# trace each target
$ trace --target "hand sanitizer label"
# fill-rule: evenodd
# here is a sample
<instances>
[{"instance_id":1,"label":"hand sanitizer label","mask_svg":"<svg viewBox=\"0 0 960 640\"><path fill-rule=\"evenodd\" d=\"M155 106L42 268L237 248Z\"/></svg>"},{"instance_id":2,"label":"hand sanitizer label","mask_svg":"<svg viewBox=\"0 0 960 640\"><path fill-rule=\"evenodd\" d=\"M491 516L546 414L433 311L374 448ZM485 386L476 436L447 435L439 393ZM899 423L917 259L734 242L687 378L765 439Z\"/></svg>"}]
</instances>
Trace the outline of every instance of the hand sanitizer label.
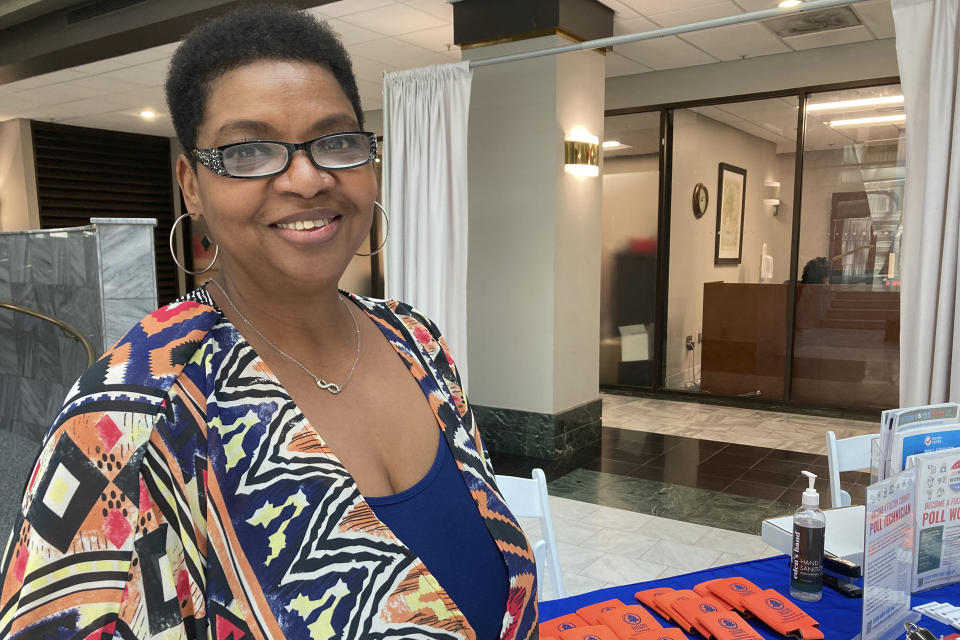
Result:
<instances>
[{"instance_id":1,"label":"hand sanitizer label","mask_svg":"<svg viewBox=\"0 0 960 640\"><path fill-rule=\"evenodd\" d=\"M822 587L823 569L824 536L825 531L824 527L805 527L795 523L794 527L791 566L791 589L813 593L821 591Z\"/></svg>"}]
</instances>

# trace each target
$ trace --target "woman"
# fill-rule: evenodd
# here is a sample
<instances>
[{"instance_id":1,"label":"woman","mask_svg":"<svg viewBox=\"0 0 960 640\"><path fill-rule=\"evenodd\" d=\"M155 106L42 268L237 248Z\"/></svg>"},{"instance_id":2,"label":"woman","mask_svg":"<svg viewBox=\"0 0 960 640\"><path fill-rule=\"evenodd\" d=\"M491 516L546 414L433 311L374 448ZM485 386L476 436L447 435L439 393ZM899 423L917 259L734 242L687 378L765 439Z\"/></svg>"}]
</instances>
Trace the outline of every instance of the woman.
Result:
<instances>
[{"instance_id":1,"label":"woman","mask_svg":"<svg viewBox=\"0 0 960 640\"><path fill-rule=\"evenodd\" d=\"M170 113L186 153L177 160L178 179L190 214L203 217L217 243L221 267L215 282L146 317L80 378L71 390L28 484L13 542L6 554L0 605L0 636L14 638L314 638L532 638L536 636L536 582L531 549L495 488L493 471L461 391L456 369L436 326L408 306L339 293L336 284L370 229L375 209L375 136L362 132L362 112L347 53L328 28L305 14L261 5L232 13L193 31L175 53L166 86Z\"/></svg>"}]
</instances>

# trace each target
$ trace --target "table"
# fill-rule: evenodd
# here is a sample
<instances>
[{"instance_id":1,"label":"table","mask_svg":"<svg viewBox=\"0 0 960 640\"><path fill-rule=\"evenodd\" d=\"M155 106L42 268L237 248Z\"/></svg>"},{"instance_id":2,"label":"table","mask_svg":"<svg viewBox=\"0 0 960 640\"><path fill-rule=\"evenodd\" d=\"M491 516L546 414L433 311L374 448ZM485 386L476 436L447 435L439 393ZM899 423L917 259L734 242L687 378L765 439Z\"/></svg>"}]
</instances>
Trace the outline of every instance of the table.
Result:
<instances>
[{"instance_id":1,"label":"table","mask_svg":"<svg viewBox=\"0 0 960 640\"><path fill-rule=\"evenodd\" d=\"M862 564L865 518L865 507L861 505L823 510L826 520L825 543L825 552ZM787 554L791 552L793 529L793 515L763 520L761 528L761 537L764 542L782 552Z\"/></svg>"},{"instance_id":2,"label":"table","mask_svg":"<svg viewBox=\"0 0 960 640\"><path fill-rule=\"evenodd\" d=\"M540 602L540 620L545 621L552 618L574 612L581 607L615 598L626 604L638 604L633 594L638 591L655 587L670 587L676 589L688 589L703 581L737 576L746 578L763 588L772 588L789 597L789 556L776 556L770 558L722 566L688 574L628 585L611 587L561 599ZM798 603L802 609L818 621L827 640L850 640L860 632L862 600L846 598L825 586L821 601L813 603ZM947 602L960 605L960 583L916 594L912 598L912 606L932 601ZM919 624L928 628L938 636L956 631L924 615ZM784 640L762 624L750 622L763 638ZM658 616L660 623L668 624Z\"/></svg>"}]
</instances>

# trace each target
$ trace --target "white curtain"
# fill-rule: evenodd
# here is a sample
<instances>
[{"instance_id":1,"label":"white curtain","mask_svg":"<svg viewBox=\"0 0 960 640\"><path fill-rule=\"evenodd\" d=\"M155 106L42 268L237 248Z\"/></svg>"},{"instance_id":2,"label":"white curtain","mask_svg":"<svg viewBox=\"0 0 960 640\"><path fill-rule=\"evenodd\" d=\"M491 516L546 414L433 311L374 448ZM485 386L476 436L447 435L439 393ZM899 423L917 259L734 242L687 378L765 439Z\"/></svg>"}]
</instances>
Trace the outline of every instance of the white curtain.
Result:
<instances>
[{"instance_id":1,"label":"white curtain","mask_svg":"<svg viewBox=\"0 0 960 640\"><path fill-rule=\"evenodd\" d=\"M467 324L466 301L468 206L467 138L469 105L472 76L468 61L384 74L384 205L390 217L390 235L386 249L385 296L410 303L431 318L440 328L455 359L465 386L467 377Z\"/></svg>"},{"instance_id":2,"label":"white curtain","mask_svg":"<svg viewBox=\"0 0 960 640\"><path fill-rule=\"evenodd\" d=\"M960 399L960 308L957 304L958 284L958 245L960 241L960 100L958 80L960 56L960 6L957 0L891 0L896 32L899 67L905 98L907 148L906 153L906 188L903 207L900 390L900 406L912 406Z\"/></svg>"}]
</instances>

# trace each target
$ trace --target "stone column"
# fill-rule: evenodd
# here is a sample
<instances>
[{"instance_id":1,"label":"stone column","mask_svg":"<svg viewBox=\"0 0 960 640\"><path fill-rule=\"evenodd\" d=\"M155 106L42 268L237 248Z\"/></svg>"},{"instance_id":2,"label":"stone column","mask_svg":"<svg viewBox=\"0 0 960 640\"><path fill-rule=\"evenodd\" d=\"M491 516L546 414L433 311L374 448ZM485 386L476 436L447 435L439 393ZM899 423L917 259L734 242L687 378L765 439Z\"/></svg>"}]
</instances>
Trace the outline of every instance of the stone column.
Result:
<instances>
[{"instance_id":1,"label":"stone column","mask_svg":"<svg viewBox=\"0 0 960 640\"><path fill-rule=\"evenodd\" d=\"M564 140L582 131L603 139L604 53L585 51L475 68L470 106L470 182L468 296L469 395L483 436L490 449L550 460L600 442L599 349L601 226L601 178L570 175L564 168ZM558 23L551 34L504 43L464 48L463 58L474 60L571 43L570 31ZM612 32L612 11L592 0L575 3L606 15ZM464 0L455 5L455 36L460 8L483 0Z\"/></svg>"}]
</instances>

